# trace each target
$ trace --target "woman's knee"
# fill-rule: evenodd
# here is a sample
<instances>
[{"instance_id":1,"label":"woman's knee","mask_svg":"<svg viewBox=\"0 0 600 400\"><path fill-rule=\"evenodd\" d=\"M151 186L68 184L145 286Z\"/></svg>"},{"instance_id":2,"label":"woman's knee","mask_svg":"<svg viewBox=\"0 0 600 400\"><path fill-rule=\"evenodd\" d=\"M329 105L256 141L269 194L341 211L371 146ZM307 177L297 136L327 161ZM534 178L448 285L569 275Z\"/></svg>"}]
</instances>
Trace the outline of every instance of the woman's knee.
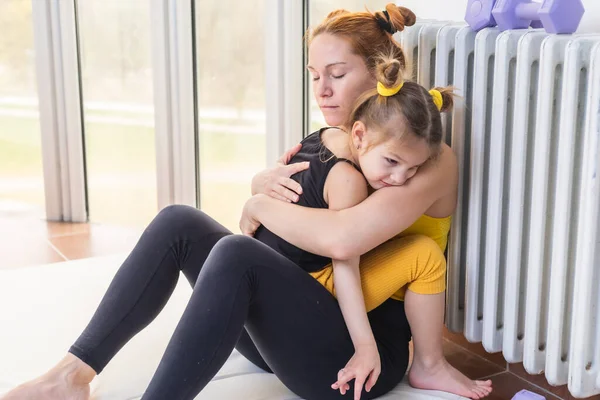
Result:
<instances>
[{"instance_id":1,"label":"woman's knee","mask_svg":"<svg viewBox=\"0 0 600 400\"><path fill-rule=\"evenodd\" d=\"M221 238L215 245L211 251L209 258L210 262L204 268L214 268L234 270L246 270L251 266L255 264L257 254L261 246L265 246L253 238L241 235L232 235Z\"/></svg>"},{"instance_id":2,"label":"woman's knee","mask_svg":"<svg viewBox=\"0 0 600 400\"><path fill-rule=\"evenodd\" d=\"M169 231L178 230L183 226L196 219L197 219L197 213L203 213L199 210L189 206L176 204L167 206L158 213L150 224L147 229L148 231L165 230Z\"/></svg>"},{"instance_id":3,"label":"woman's knee","mask_svg":"<svg viewBox=\"0 0 600 400\"><path fill-rule=\"evenodd\" d=\"M234 255L246 254L256 252L257 246L262 244L260 242L253 238L244 235L236 234L232 234L219 240L215 246L212 252L217 252L225 254Z\"/></svg>"},{"instance_id":4,"label":"woman's knee","mask_svg":"<svg viewBox=\"0 0 600 400\"><path fill-rule=\"evenodd\" d=\"M190 213L199 211L198 209L187 205L179 204L173 204L165 207L160 211L157 216L171 218L175 218L188 216Z\"/></svg>"},{"instance_id":5,"label":"woman's knee","mask_svg":"<svg viewBox=\"0 0 600 400\"><path fill-rule=\"evenodd\" d=\"M167 206L160 211L145 231L154 232L158 231L168 235L181 235L186 236L198 234L204 234L212 232L226 234L230 233L228 230L202 211L196 208L190 206L177 204Z\"/></svg>"},{"instance_id":6,"label":"woman's knee","mask_svg":"<svg viewBox=\"0 0 600 400\"><path fill-rule=\"evenodd\" d=\"M197 218L197 214L202 213L202 211L190 206L178 204L172 204L174 205L169 205L162 209L155 217L153 222L157 221L163 223L171 224L178 223L183 223Z\"/></svg>"}]
</instances>

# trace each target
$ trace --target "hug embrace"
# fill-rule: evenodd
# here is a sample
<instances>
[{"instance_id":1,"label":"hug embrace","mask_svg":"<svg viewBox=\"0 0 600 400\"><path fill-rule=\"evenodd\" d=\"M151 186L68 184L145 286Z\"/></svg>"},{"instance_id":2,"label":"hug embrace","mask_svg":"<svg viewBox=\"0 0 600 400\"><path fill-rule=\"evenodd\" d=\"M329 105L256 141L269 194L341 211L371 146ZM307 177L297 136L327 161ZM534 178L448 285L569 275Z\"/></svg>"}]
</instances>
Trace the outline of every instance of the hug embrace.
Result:
<instances>
[{"instance_id":1,"label":"hug embrace","mask_svg":"<svg viewBox=\"0 0 600 400\"><path fill-rule=\"evenodd\" d=\"M193 287L192 296L142 399L193 399L216 374L235 348L258 367L275 374L287 387L304 399L374 399L392 390L405 376L409 360L409 340L413 341L414 355L408 378L413 387L446 391L479 400L491 392L491 381L472 381L455 369L443 357L442 342L446 264L444 254L457 196L458 172L455 154L442 140L441 113L452 109L451 88L426 88L404 79L406 68L404 52L391 35L416 22L412 11L389 3L385 11L363 12L334 11L307 33L308 69L313 79L313 92L327 123L281 157L279 164L258 174L252 181L252 197L246 202L239 225L243 235L235 235L200 210L180 205L167 206L154 218L116 274L92 319L61 361L46 374L9 392L3 399L89 399L89 384L132 337L141 331L162 311L182 273Z\"/></svg>"}]
</instances>

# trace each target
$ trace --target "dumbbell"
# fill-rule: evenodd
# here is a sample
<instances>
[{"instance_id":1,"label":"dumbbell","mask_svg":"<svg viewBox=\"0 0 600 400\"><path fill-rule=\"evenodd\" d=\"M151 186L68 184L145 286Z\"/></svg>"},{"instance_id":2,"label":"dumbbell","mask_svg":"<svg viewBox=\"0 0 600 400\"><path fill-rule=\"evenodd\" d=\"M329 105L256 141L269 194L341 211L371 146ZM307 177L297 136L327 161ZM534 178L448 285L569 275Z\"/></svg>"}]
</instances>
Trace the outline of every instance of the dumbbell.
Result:
<instances>
[{"instance_id":1,"label":"dumbbell","mask_svg":"<svg viewBox=\"0 0 600 400\"><path fill-rule=\"evenodd\" d=\"M492 13L494 7L498 0L469 0L465 17L465 19L473 30L478 31L487 27L492 27L497 25ZM542 28L540 21L534 21L530 26L534 28Z\"/></svg>"},{"instance_id":2,"label":"dumbbell","mask_svg":"<svg viewBox=\"0 0 600 400\"><path fill-rule=\"evenodd\" d=\"M478 31L484 28L496 26L496 22L492 14L493 8L497 0L468 0L467 9L466 11L465 20L473 30Z\"/></svg>"},{"instance_id":3,"label":"dumbbell","mask_svg":"<svg viewBox=\"0 0 600 400\"><path fill-rule=\"evenodd\" d=\"M541 28L540 24L550 33L570 33L575 32L585 11L581 0L545 0L541 3L537 3L530 0L469 0L465 19L474 30L479 30L489 26L497 25L501 31L512 29L522 29L531 26Z\"/></svg>"},{"instance_id":4,"label":"dumbbell","mask_svg":"<svg viewBox=\"0 0 600 400\"><path fill-rule=\"evenodd\" d=\"M529 0L498 0L493 8L492 14L496 21L498 26L501 31L512 29L526 28L530 25L532 21L540 21L547 33L572 33L576 31L585 11L581 0L544 0L541 4L533 2Z\"/></svg>"}]
</instances>

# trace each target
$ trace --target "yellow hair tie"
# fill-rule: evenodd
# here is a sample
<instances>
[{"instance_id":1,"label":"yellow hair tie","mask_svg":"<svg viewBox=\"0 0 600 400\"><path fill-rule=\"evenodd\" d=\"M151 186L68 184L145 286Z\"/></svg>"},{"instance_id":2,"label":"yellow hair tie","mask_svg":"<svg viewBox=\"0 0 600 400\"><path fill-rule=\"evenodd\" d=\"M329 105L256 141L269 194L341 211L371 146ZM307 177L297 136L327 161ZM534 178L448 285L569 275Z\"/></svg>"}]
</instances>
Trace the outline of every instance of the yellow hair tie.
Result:
<instances>
[{"instance_id":1,"label":"yellow hair tie","mask_svg":"<svg viewBox=\"0 0 600 400\"><path fill-rule=\"evenodd\" d=\"M405 82L401 82L398 86L392 88L388 88L384 86L381 82L377 82L377 91L379 95L386 97L392 96L399 92L402 87L403 87L404 83Z\"/></svg>"},{"instance_id":2,"label":"yellow hair tie","mask_svg":"<svg viewBox=\"0 0 600 400\"><path fill-rule=\"evenodd\" d=\"M441 110L443 106L443 98L441 92L435 89L433 89L429 91L429 92L433 99L433 101L439 111L441 111Z\"/></svg>"}]
</instances>

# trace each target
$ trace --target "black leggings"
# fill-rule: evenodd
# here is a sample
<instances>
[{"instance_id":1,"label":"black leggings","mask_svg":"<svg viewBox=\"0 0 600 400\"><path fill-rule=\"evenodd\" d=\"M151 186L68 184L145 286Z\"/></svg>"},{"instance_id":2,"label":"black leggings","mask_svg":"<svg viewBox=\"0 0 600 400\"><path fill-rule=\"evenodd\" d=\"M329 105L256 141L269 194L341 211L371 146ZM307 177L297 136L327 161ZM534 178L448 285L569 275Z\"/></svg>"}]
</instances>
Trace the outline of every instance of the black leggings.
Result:
<instances>
[{"instance_id":1,"label":"black leggings","mask_svg":"<svg viewBox=\"0 0 600 400\"><path fill-rule=\"evenodd\" d=\"M235 347L253 363L268 371L273 371L288 388L305 399L338 399L345 398L329 387L337 378L337 373L353 355L354 349L336 299L319 283L294 263L262 243L252 238L232 234L225 228L197 209L185 206L169 206L159 213L142 235L137 245L118 271L91 321L70 351L99 373L128 340L150 323L166 304L175 287L181 270L194 288L193 293L143 399L193 399L210 381L225 362ZM370 393L363 392L362 399L370 399L384 394L394 388L404 376L408 362L408 343L411 334L401 301L389 300L368 314L381 357L382 372L378 381Z\"/></svg>"}]
</instances>

